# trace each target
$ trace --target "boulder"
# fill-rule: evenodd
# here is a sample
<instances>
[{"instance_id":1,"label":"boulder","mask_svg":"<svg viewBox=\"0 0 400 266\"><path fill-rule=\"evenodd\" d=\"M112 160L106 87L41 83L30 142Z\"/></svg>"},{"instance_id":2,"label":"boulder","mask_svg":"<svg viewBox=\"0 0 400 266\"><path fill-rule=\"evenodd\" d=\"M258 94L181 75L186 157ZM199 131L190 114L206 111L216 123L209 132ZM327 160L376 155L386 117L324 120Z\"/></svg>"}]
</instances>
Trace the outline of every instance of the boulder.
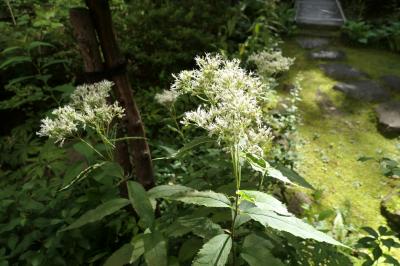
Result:
<instances>
[{"instance_id":1,"label":"boulder","mask_svg":"<svg viewBox=\"0 0 400 266\"><path fill-rule=\"evenodd\" d=\"M296 39L297 42L302 48L307 49L311 49L323 47L329 44L330 43L329 39L325 38L317 37L300 37Z\"/></svg>"},{"instance_id":2,"label":"boulder","mask_svg":"<svg viewBox=\"0 0 400 266\"><path fill-rule=\"evenodd\" d=\"M376 109L377 116L379 123L380 129L385 133L392 134L396 134L400 133L400 102L396 101L390 101L392 102L388 102L380 104Z\"/></svg>"},{"instance_id":3,"label":"boulder","mask_svg":"<svg viewBox=\"0 0 400 266\"><path fill-rule=\"evenodd\" d=\"M317 51L313 51L309 52L309 57L314 60L343 60L346 58L346 54L342 51L330 50L321 50Z\"/></svg>"},{"instance_id":4,"label":"boulder","mask_svg":"<svg viewBox=\"0 0 400 266\"><path fill-rule=\"evenodd\" d=\"M381 205L380 207L381 213L386 219L388 224L393 231L399 232L400 230L400 192L395 192L397 193L392 193L388 195L381 201Z\"/></svg>"},{"instance_id":5,"label":"boulder","mask_svg":"<svg viewBox=\"0 0 400 266\"><path fill-rule=\"evenodd\" d=\"M382 76L381 78L385 85L386 85L391 89L395 91L400 92L400 77L395 75L384 75L386 76Z\"/></svg>"},{"instance_id":6,"label":"boulder","mask_svg":"<svg viewBox=\"0 0 400 266\"><path fill-rule=\"evenodd\" d=\"M374 81L370 80L362 80L358 81L344 83L341 82L334 85L333 89L340 91L344 93L350 97L358 100L372 102L379 102L389 100L391 96L389 92L383 87Z\"/></svg>"},{"instance_id":7,"label":"boulder","mask_svg":"<svg viewBox=\"0 0 400 266\"><path fill-rule=\"evenodd\" d=\"M324 72L326 75L336 80L354 80L358 79L367 78L368 76L367 74L357 69L356 69L349 65L340 63L331 63L329 64L321 64L320 67Z\"/></svg>"}]
</instances>

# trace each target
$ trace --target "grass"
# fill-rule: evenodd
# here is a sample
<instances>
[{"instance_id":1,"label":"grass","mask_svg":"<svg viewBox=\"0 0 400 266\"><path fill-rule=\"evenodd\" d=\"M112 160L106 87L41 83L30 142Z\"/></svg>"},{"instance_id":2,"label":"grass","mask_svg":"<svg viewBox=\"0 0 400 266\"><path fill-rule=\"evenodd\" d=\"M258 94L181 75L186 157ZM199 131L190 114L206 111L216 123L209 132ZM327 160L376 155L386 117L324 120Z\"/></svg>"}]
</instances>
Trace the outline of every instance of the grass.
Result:
<instances>
[{"instance_id":1,"label":"grass","mask_svg":"<svg viewBox=\"0 0 400 266\"><path fill-rule=\"evenodd\" d=\"M299 47L294 40L287 40L282 47L286 56L296 57L295 64L287 75L281 78L291 84L297 76L303 77L301 83L303 90L301 94L302 100L299 106L302 118L302 123L299 127L299 133L301 140L298 151L300 156L298 170L312 184L317 188L323 190L321 201L322 206L335 209L342 208L350 203L351 211L345 221L358 227L363 226L370 226L376 228L380 225L386 223L385 218L380 213L380 203L382 198L393 190L399 182L383 176L377 162L372 161L362 162L356 160L362 156L369 156L379 158L384 156L399 159L400 155L400 144L399 139L387 139L379 133L376 127L377 123L374 111L375 104L358 102L347 98L340 92L332 90L335 81L325 76L318 66L321 62L308 59L305 50ZM347 47L339 43L335 43L334 48L346 51L347 57L345 62L369 74L371 78L376 79L385 74L395 74L400 76L400 55L380 50ZM322 107L318 103L317 94L322 95ZM337 108L333 112L329 107Z\"/></svg>"}]
</instances>

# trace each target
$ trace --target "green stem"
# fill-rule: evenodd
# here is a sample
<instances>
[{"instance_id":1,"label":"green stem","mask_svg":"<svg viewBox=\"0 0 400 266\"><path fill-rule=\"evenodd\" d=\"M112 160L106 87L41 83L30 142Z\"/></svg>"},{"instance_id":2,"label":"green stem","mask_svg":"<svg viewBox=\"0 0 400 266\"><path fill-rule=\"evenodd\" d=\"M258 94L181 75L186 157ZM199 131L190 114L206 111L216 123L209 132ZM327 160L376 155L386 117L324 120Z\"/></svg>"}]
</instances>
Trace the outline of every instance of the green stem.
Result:
<instances>
[{"instance_id":1,"label":"green stem","mask_svg":"<svg viewBox=\"0 0 400 266\"><path fill-rule=\"evenodd\" d=\"M84 138L79 137L80 141L82 141L84 143L90 148L103 158L106 159L104 155L101 153L88 142L83 139Z\"/></svg>"},{"instance_id":2,"label":"green stem","mask_svg":"<svg viewBox=\"0 0 400 266\"><path fill-rule=\"evenodd\" d=\"M115 142L125 140L137 140L142 139L140 140L145 140L148 138L142 137L122 137L120 138L110 139L110 141Z\"/></svg>"},{"instance_id":3,"label":"green stem","mask_svg":"<svg viewBox=\"0 0 400 266\"><path fill-rule=\"evenodd\" d=\"M235 143L231 148L231 153L233 172L235 178L236 184L235 199L235 203L233 216L231 228L231 234L232 242L234 242L235 238L235 225L239 210L239 195L241 180L241 170L239 154L239 148L237 143ZM236 249L234 245L233 247L233 265L235 266L236 264Z\"/></svg>"}]
</instances>

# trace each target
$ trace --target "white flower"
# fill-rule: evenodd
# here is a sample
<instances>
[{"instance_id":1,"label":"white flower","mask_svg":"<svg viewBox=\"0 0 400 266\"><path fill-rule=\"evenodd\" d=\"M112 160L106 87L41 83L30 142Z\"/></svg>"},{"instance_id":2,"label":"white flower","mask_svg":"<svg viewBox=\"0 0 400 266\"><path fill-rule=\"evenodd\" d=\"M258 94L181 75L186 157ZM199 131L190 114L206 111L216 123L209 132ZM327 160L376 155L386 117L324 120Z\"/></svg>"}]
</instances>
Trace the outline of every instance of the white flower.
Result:
<instances>
[{"instance_id":1,"label":"white flower","mask_svg":"<svg viewBox=\"0 0 400 266\"><path fill-rule=\"evenodd\" d=\"M185 125L193 124L208 131L210 136L216 136L219 142L229 146L238 144L243 152L257 152L257 154L263 154L264 149L271 140L271 135L267 126L263 124L263 114L261 106L269 101L273 91L257 77L247 72L239 66L240 60L224 60L220 55L212 56L208 54L204 57L197 57L196 62L199 69L190 71L184 71L175 77L175 81L171 88L177 95L186 93L195 96L205 102L194 111L186 112L182 122Z\"/></svg>"},{"instance_id":2,"label":"white flower","mask_svg":"<svg viewBox=\"0 0 400 266\"><path fill-rule=\"evenodd\" d=\"M248 61L252 62L256 65L259 75L265 77L270 77L288 70L293 63L295 59L283 56L281 50L265 50L258 53L255 53L249 56Z\"/></svg>"},{"instance_id":3,"label":"white flower","mask_svg":"<svg viewBox=\"0 0 400 266\"><path fill-rule=\"evenodd\" d=\"M165 90L161 93L159 93L155 95L155 99L158 103L167 107L169 107L174 104L179 95L175 90Z\"/></svg>"},{"instance_id":4,"label":"white flower","mask_svg":"<svg viewBox=\"0 0 400 266\"><path fill-rule=\"evenodd\" d=\"M122 118L124 115L124 109L116 102L109 104L107 102L113 83L106 80L95 84L78 86L71 96L71 103L57 109L53 110L51 118L47 117L40 122L42 122L41 127L37 135L42 136L47 136L55 140L55 143L60 143L61 146L66 138L75 136L73 135L78 132L80 128L85 129L88 127L92 128L96 131L102 131L102 134L108 130L109 126L114 118Z\"/></svg>"}]
</instances>

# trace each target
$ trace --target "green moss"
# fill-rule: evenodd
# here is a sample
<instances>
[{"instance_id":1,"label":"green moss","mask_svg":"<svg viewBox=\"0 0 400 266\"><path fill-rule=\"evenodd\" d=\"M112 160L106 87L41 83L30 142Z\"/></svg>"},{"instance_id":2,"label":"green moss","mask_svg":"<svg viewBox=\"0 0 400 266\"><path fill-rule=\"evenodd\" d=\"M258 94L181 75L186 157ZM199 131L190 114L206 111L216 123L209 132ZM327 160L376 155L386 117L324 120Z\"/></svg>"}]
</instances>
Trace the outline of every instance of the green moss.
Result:
<instances>
[{"instance_id":1,"label":"green moss","mask_svg":"<svg viewBox=\"0 0 400 266\"><path fill-rule=\"evenodd\" d=\"M400 194L398 193L396 193L396 194L389 198L385 203L385 205L388 211L392 213L398 213L400 210Z\"/></svg>"},{"instance_id":2,"label":"green moss","mask_svg":"<svg viewBox=\"0 0 400 266\"><path fill-rule=\"evenodd\" d=\"M335 81L325 76L318 66L321 62L309 60L306 56L306 51L302 49L292 40L288 40L283 45L284 55L296 57L296 61L291 71L282 80L291 84L298 75L304 79L300 82L303 88L301 95L302 101L299 106L302 118L302 123L299 127L299 133L303 143L299 148L300 161L298 170L316 187L323 190L322 204L327 207L334 208L339 208L349 201L351 205L351 213L347 221L357 226L369 226L376 227L386 222L380 213L380 200L391 191L396 182L382 175L378 163L373 161L361 162L356 160L362 156L370 156L378 158L385 156L395 158L399 156L399 151L395 146L400 142L395 139L386 139L377 130L373 104L359 102L347 99L343 94L332 89ZM349 48L339 44L335 44L335 48L345 51L348 58L345 62L369 74L372 78L376 79L385 74L395 74L400 75L400 55L378 50ZM316 98L318 89L328 102L329 107L337 107L334 111L320 107Z\"/></svg>"}]
</instances>

